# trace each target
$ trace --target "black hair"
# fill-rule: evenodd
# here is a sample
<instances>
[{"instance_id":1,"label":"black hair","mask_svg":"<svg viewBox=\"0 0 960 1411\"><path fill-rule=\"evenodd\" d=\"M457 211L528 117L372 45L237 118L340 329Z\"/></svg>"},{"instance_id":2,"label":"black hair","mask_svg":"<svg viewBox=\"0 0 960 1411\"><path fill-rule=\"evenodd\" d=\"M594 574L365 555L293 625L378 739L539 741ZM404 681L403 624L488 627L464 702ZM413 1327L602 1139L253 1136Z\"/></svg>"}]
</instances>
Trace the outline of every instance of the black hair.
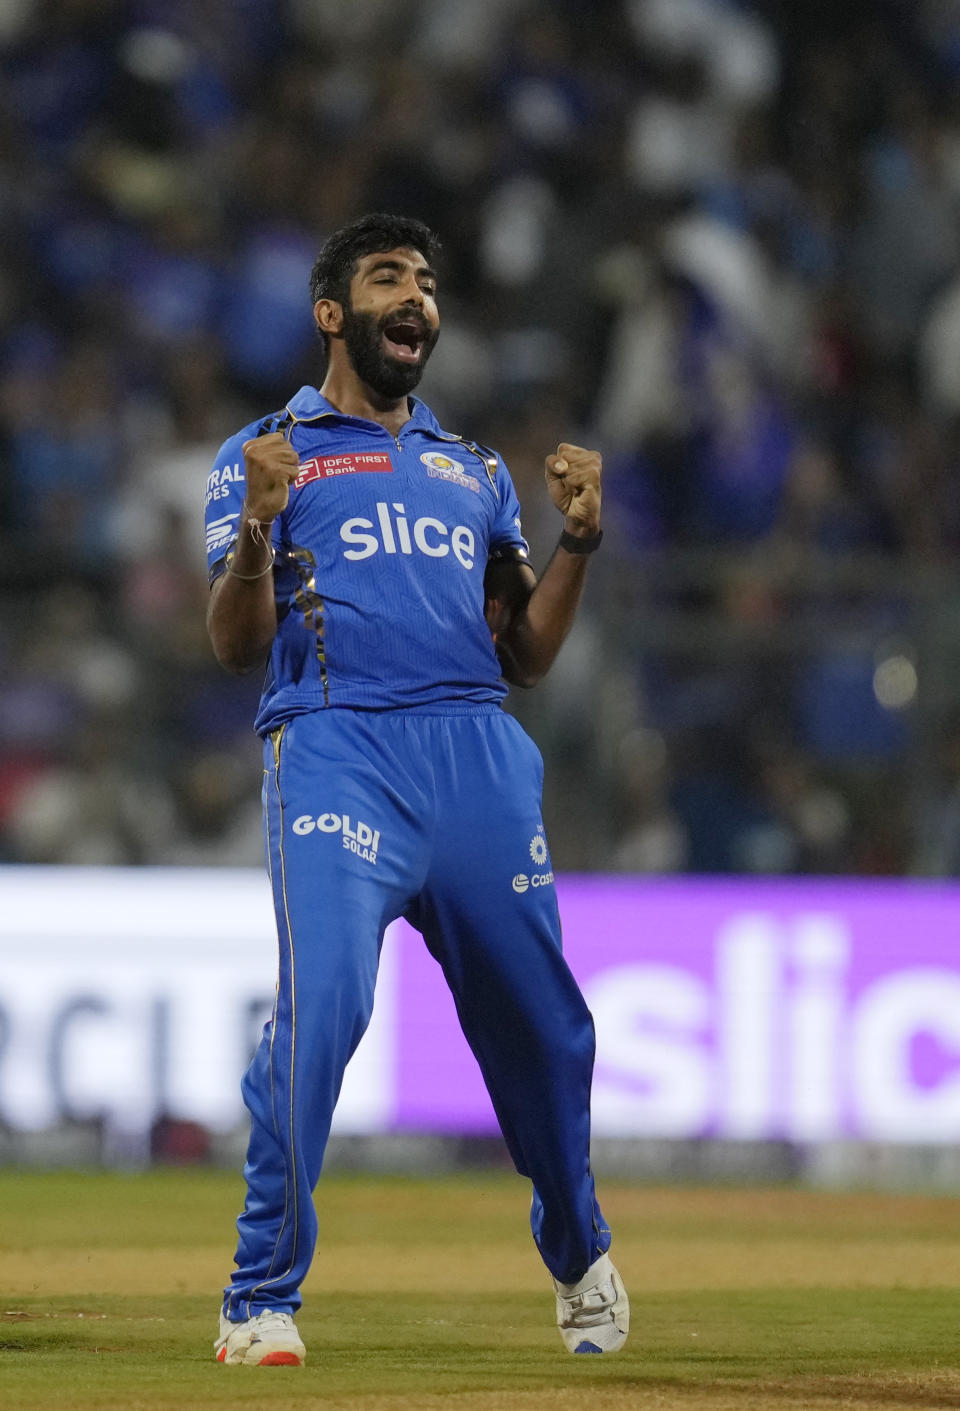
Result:
<instances>
[{"instance_id":1,"label":"black hair","mask_svg":"<svg viewBox=\"0 0 960 1411\"><path fill-rule=\"evenodd\" d=\"M435 264L441 248L438 236L424 223L414 218L382 213L366 214L336 231L326 240L311 271L310 288L313 303L326 298L345 305L348 301L349 289L357 261L364 256L400 248L412 248L420 252L431 266Z\"/></svg>"}]
</instances>

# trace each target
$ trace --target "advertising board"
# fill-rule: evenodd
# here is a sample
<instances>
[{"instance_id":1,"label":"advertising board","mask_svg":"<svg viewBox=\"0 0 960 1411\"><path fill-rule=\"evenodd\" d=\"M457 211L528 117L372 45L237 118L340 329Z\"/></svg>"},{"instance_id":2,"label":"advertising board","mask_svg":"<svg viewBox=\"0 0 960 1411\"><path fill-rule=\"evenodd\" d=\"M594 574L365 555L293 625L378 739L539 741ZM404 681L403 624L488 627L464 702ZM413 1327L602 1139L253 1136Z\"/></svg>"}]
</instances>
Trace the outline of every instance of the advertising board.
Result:
<instances>
[{"instance_id":1,"label":"advertising board","mask_svg":"<svg viewBox=\"0 0 960 1411\"><path fill-rule=\"evenodd\" d=\"M598 1027L593 1130L598 1136L960 1143L960 886L898 882L649 880L591 876L557 879L566 952ZM40 1130L65 1120L102 1118L127 1129L145 1128L162 1114L227 1132L243 1120L238 1081L272 1007L276 942L266 877L256 870L7 868L0 869L0 1120L16 1130ZM341 1133L496 1131L494 1116L438 967L410 927L396 922L385 941L373 1021L349 1068L334 1128Z\"/></svg>"}]
</instances>

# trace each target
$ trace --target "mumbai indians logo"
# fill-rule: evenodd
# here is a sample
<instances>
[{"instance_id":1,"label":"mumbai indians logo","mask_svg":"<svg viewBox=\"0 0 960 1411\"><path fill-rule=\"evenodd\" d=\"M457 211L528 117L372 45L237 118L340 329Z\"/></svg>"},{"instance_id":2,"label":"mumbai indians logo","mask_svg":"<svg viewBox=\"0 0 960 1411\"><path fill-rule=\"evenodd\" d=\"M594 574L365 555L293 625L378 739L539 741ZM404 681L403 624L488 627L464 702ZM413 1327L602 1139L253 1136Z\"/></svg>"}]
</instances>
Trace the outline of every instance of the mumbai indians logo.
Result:
<instances>
[{"instance_id":1,"label":"mumbai indians logo","mask_svg":"<svg viewBox=\"0 0 960 1411\"><path fill-rule=\"evenodd\" d=\"M433 479L437 479L456 484L476 492L480 492L480 483L477 478L466 473L462 464L439 452L431 451L422 454L420 460L426 466L428 476Z\"/></svg>"},{"instance_id":2,"label":"mumbai indians logo","mask_svg":"<svg viewBox=\"0 0 960 1411\"><path fill-rule=\"evenodd\" d=\"M342 833L342 846L362 859L375 865L381 834L369 825L359 821L353 827L350 816L327 812L315 818L310 815L302 815L295 820L292 826L294 833L301 836L308 835L316 831L329 834Z\"/></svg>"},{"instance_id":3,"label":"mumbai indians logo","mask_svg":"<svg viewBox=\"0 0 960 1411\"><path fill-rule=\"evenodd\" d=\"M554 874L551 870L544 873L528 875L523 873L517 874L512 880L513 890L519 894L526 892L529 888L537 888L551 884L554 880ZM530 858L534 865L541 868L547 865L548 857L547 843L541 826L530 842L529 847Z\"/></svg>"}]
</instances>

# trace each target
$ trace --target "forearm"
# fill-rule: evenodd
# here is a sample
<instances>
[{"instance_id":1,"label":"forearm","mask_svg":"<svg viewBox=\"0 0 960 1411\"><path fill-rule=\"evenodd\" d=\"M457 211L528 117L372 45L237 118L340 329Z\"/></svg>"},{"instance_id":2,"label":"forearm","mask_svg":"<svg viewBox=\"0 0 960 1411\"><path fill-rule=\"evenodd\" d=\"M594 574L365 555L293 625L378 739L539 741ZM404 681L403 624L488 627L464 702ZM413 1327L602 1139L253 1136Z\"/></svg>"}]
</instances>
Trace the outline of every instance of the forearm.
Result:
<instances>
[{"instance_id":1,"label":"forearm","mask_svg":"<svg viewBox=\"0 0 960 1411\"><path fill-rule=\"evenodd\" d=\"M587 572L588 555L571 552L560 544L556 549L525 605L513 618L507 631L497 639L505 676L513 684L526 687L536 684L551 667L572 626L581 599Z\"/></svg>"},{"instance_id":2,"label":"forearm","mask_svg":"<svg viewBox=\"0 0 960 1411\"><path fill-rule=\"evenodd\" d=\"M269 525L249 520L245 512L241 517L237 541L228 558L228 568L212 585L207 615L207 628L216 658L224 668L236 674L246 674L260 667L270 651L277 625L272 567L273 551L269 543Z\"/></svg>"}]
</instances>

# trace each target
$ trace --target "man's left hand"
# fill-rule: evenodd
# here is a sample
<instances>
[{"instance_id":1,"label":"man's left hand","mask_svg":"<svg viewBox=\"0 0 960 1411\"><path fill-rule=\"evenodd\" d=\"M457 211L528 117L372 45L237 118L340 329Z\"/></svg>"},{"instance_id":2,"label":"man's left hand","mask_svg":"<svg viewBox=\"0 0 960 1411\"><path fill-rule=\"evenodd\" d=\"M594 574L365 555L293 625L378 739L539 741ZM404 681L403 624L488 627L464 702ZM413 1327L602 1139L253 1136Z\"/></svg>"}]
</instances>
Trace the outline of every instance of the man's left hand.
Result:
<instances>
[{"instance_id":1,"label":"man's left hand","mask_svg":"<svg viewBox=\"0 0 960 1411\"><path fill-rule=\"evenodd\" d=\"M548 491L555 505L566 517L566 532L582 537L593 537L599 532L600 524L601 491L600 486L602 463L600 453L567 443L561 443L556 453L545 458L545 472Z\"/></svg>"}]
</instances>

